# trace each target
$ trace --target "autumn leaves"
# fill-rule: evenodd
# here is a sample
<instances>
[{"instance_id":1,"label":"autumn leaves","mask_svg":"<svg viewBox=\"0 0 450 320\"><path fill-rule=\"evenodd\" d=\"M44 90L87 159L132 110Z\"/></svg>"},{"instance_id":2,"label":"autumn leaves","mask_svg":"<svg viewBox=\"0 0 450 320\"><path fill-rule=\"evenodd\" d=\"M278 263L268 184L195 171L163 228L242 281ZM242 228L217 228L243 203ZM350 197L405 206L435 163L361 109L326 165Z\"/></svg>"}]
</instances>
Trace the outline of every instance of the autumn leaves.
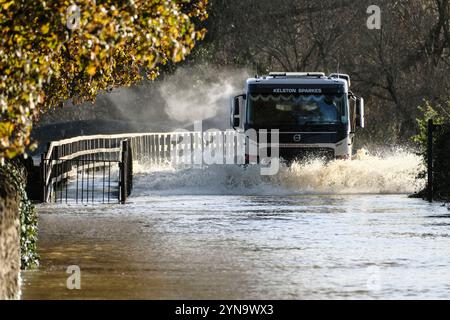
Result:
<instances>
[{"instance_id":1,"label":"autumn leaves","mask_svg":"<svg viewBox=\"0 0 450 320\"><path fill-rule=\"evenodd\" d=\"M208 0L164 1L160 0L146 1L116 1L112 0L96 1L91 0L38 2L30 0L24 1L0 0L0 105L1 111L0 134L0 160L22 154L30 142L29 138L32 122L40 113L71 98L75 103L94 99L99 92L119 86L128 86L146 77L152 79L159 75L158 66L171 62L176 63L183 60L190 52L198 40L204 37L206 31L198 26L207 16L206 7Z\"/></svg>"}]
</instances>

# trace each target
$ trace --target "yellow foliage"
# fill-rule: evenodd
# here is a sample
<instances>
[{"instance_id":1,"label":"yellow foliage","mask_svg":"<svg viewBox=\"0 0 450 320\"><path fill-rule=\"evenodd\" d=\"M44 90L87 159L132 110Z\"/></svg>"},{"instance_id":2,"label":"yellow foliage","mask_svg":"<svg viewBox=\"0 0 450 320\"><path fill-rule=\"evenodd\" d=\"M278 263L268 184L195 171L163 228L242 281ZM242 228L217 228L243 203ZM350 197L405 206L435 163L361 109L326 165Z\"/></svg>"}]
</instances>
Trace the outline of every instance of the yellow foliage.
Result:
<instances>
[{"instance_id":1,"label":"yellow foliage","mask_svg":"<svg viewBox=\"0 0 450 320\"><path fill-rule=\"evenodd\" d=\"M89 65L86 70L86 71L90 76L94 76L96 72L96 66L92 65Z\"/></svg>"},{"instance_id":2,"label":"yellow foliage","mask_svg":"<svg viewBox=\"0 0 450 320\"><path fill-rule=\"evenodd\" d=\"M50 27L48 23L46 24L45 24L41 26L41 30L42 34L47 34L49 31Z\"/></svg>"},{"instance_id":3,"label":"yellow foliage","mask_svg":"<svg viewBox=\"0 0 450 320\"><path fill-rule=\"evenodd\" d=\"M54 1L38 1L30 0L16 1L0 0L0 100L1 104L0 141L0 160L23 153L28 144L33 119L41 112L58 105L63 101L70 99L75 103L94 99L99 91L119 86L127 86L141 79L143 74L153 80L159 73L158 66L171 61L175 63L181 61L190 53L196 42L204 37L206 31L196 26L207 17L206 7L208 0L189 0L177 1L155 0L140 0L130 1L108 0L97 2L90 0L76 0L77 10L72 10L73 2L68 0Z\"/></svg>"}]
</instances>

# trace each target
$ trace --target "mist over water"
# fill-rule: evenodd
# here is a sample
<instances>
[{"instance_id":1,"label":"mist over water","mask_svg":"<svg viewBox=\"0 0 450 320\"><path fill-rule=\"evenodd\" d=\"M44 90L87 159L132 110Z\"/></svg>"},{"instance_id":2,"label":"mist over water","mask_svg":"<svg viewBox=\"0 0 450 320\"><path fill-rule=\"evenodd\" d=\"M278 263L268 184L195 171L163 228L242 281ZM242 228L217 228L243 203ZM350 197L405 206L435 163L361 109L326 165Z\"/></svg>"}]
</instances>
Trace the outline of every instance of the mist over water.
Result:
<instances>
[{"instance_id":1,"label":"mist over water","mask_svg":"<svg viewBox=\"0 0 450 320\"><path fill-rule=\"evenodd\" d=\"M372 155L366 150L360 149L355 160L338 160L327 162L317 159L301 162L296 162L289 166L282 164L278 173L273 176L261 176L260 167L256 165L245 166L229 165L213 165L200 168L176 168L170 165L135 165L136 181L135 195L183 195L187 194L220 195L290 195L313 194L409 194L417 191L424 186L424 181L417 178L418 172L423 169L420 157L409 151L400 149L382 154Z\"/></svg>"},{"instance_id":2,"label":"mist over water","mask_svg":"<svg viewBox=\"0 0 450 320\"><path fill-rule=\"evenodd\" d=\"M170 119L183 124L192 125L195 121L208 120L218 129L223 129L228 127L228 118L230 97L243 89L245 80L249 76L247 72L242 70L214 70L203 67L191 67L189 68L180 68L172 75L166 78L158 88L159 92L165 101L165 111Z\"/></svg>"},{"instance_id":3,"label":"mist over water","mask_svg":"<svg viewBox=\"0 0 450 320\"><path fill-rule=\"evenodd\" d=\"M166 75L155 81L145 81L138 85L127 88L117 89L110 93L102 96L99 100L106 100L108 105L112 105L119 114L121 119L134 122L147 122L150 128L156 127L158 131L172 131L176 129L192 126L195 121L204 121L204 128L226 129L230 126L228 118L230 97L243 90L245 81L249 76L248 72L242 69L219 69L203 65L179 67L173 74Z\"/></svg>"}]
</instances>

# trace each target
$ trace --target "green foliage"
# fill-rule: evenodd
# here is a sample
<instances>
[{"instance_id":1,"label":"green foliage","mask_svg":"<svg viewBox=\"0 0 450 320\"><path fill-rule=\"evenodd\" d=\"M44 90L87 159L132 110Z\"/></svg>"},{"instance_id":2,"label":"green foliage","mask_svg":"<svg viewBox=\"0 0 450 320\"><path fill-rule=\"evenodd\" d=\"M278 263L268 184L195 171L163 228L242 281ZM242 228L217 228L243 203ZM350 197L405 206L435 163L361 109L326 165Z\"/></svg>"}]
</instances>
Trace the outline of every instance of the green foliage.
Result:
<instances>
[{"instance_id":1,"label":"green foliage","mask_svg":"<svg viewBox=\"0 0 450 320\"><path fill-rule=\"evenodd\" d=\"M33 120L43 111L59 105L70 98L76 103L94 99L99 92L121 86L127 86L144 78L154 79L159 73L159 67L169 62L176 63L184 59L193 48L196 42L204 37L206 31L195 24L207 18L206 7L208 0L131 0L127 1L111 0L38 1L30 0L0 0L0 162L5 158L12 158L23 153L30 142L29 136Z\"/></svg>"},{"instance_id":2,"label":"green foliage","mask_svg":"<svg viewBox=\"0 0 450 320\"><path fill-rule=\"evenodd\" d=\"M426 162L426 156L428 141L427 137L428 127L428 122L431 118L433 120L434 124L439 125L443 124L445 120L443 116L439 114L439 112L435 110L429 101L425 101L424 105L417 107L422 115L421 117L416 119L419 131L419 133L411 138L420 145L420 152Z\"/></svg>"},{"instance_id":3,"label":"green foliage","mask_svg":"<svg viewBox=\"0 0 450 320\"><path fill-rule=\"evenodd\" d=\"M20 199L19 209L20 219L20 236L21 258L21 269L29 269L38 266L39 262L39 257L37 251L37 215L35 207L28 198L25 190L26 184L25 171L21 166L8 161L7 163L0 167L1 175L8 178L0 183L10 183L16 190Z\"/></svg>"}]
</instances>

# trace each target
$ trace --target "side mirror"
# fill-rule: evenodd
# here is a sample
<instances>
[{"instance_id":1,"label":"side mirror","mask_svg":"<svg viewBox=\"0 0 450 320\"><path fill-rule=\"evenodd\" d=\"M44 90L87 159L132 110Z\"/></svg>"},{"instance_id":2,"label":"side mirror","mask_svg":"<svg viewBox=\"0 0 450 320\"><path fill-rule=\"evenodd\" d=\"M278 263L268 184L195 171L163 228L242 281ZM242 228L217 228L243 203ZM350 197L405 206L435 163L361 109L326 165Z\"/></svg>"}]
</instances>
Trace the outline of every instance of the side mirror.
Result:
<instances>
[{"instance_id":1,"label":"side mirror","mask_svg":"<svg viewBox=\"0 0 450 320\"><path fill-rule=\"evenodd\" d=\"M230 125L235 129L240 126L240 98L244 98L245 100L245 95L239 95L234 97L233 96L231 103L230 121Z\"/></svg>"},{"instance_id":2,"label":"side mirror","mask_svg":"<svg viewBox=\"0 0 450 320\"><path fill-rule=\"evenodd\" d=\"M356 99L356 126L360 128L364 128L365 127L364 110L364 99L361 97Z\"/></svg>"}]
</instances>

